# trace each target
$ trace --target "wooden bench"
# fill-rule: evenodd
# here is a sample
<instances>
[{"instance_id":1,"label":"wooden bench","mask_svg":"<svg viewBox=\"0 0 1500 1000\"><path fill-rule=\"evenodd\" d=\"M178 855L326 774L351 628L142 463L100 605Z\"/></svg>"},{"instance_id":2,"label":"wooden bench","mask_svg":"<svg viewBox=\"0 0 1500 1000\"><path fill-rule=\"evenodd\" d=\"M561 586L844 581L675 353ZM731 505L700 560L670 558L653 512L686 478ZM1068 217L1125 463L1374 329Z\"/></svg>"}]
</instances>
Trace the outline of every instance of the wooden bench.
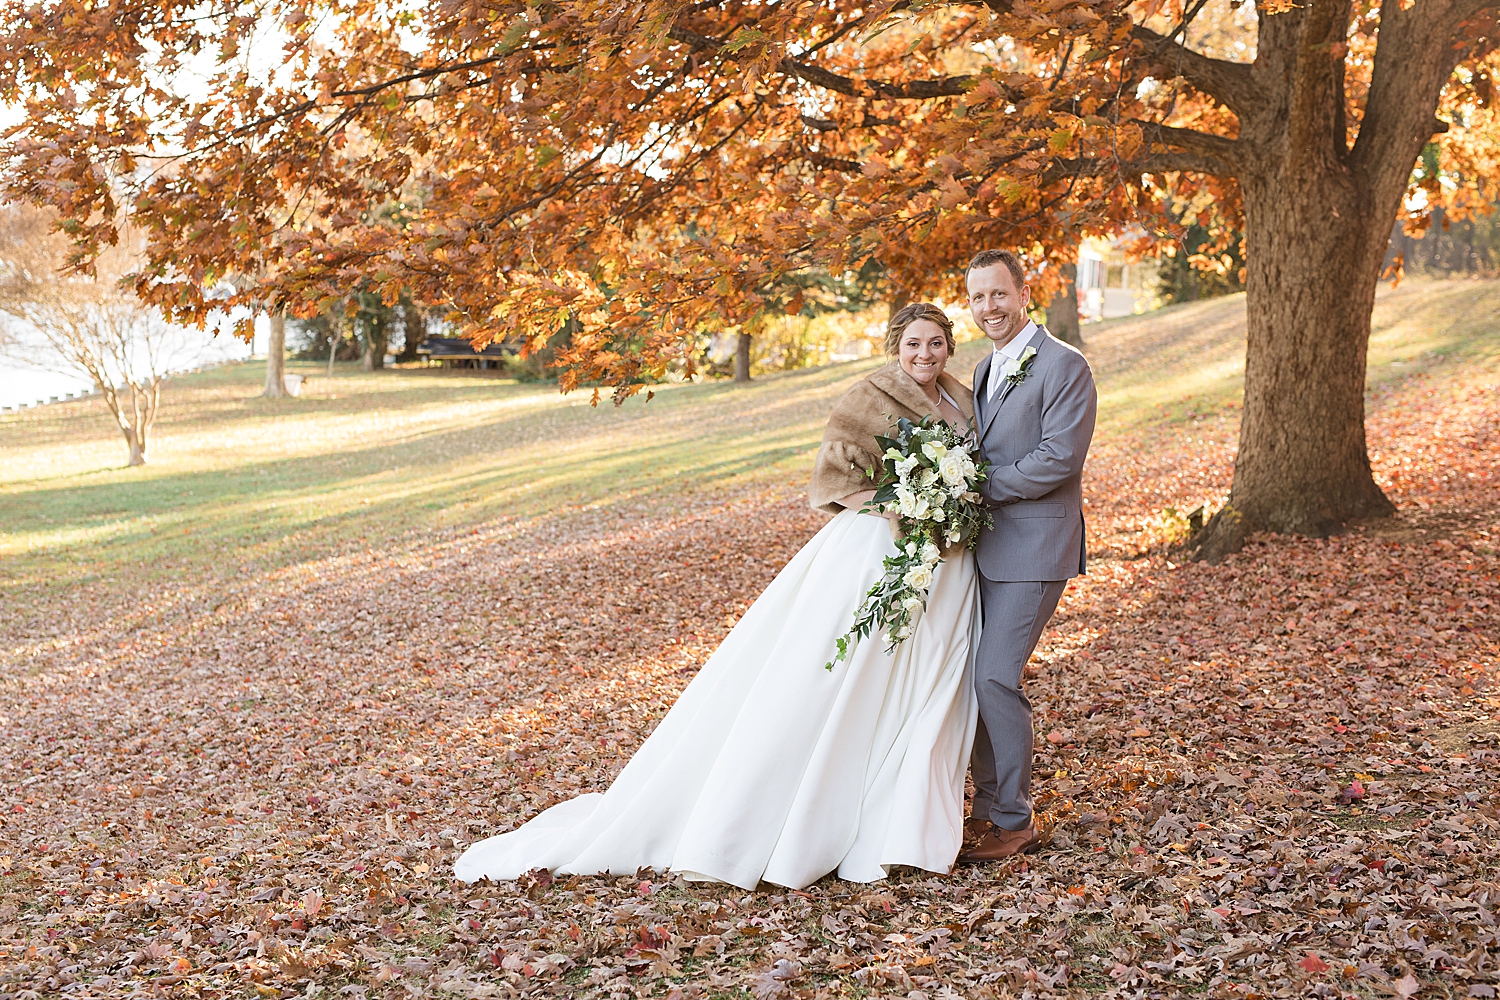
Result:
<instances>
[{"instance_id":1,"label":"wooden bench","mask_svg":"<svg viewBox=\"0 0 1500 1000\"><path fill-rule=\"evenodd\" d=\"M493 342L478 352L467 339L455 337L432 337L428 336L418 347L416 352L419 357L437 361L451 368L503 368L503 360L512 352L499 342Z\"/></svg>"}]
</instances>

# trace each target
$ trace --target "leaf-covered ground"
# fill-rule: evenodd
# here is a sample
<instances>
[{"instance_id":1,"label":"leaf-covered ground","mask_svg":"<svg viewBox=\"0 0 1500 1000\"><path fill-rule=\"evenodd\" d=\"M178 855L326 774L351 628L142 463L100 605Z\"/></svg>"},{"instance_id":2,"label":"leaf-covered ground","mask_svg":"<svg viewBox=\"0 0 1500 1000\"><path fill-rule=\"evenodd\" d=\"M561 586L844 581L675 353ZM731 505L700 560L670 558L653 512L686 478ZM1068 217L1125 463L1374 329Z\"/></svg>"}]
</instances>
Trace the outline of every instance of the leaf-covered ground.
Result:
<instances>
[{"instance_id":1,"label":"leaf-covered ground","mask_svg":"<svg viewBox=\"0 0 1500 1000\"><path fill-rule=\"evenodd\" d=\"M1091 348L1107 410L1088 472L1093 570L1068 590L1028 679L1040 733L1036 788L1052 842L1031 858L940 877L903 869L876 886L825 880L802 894L690 886L656 874L462 886L448 874L458 849L580 791L602 789L762 586L822 521L799 495L819 414L860 365L770 380L753 390L685 389L622 413L578 410L535 389L424 381L408 428L400 406L352 403L361 386L414 386L416 375L333 383L296 404L295 454L215 468L212 441L266 434L273 418L222 400L253 392L254 374L181 389L180 449L199 441L204 468L135 473L76 469L8 474L0 661L0 991L9 996L794 996L1013 997L1493 996L1500 987L1500 800L1500 330L1500 286L1455 283L1383 296L1368 422L1375 471L1402 514L1331 540L1261 538L1222 565L1175 565L1169 545L1187 508L1224 495L1233 456L1237 299L1094 330ZM0 427L12 469L37 466L27 455L76 412L62 408ZM484 418L451 439L430 412L451 394ZM450 457L419 477L423 441Z\"/></svg>"}]
</instances>

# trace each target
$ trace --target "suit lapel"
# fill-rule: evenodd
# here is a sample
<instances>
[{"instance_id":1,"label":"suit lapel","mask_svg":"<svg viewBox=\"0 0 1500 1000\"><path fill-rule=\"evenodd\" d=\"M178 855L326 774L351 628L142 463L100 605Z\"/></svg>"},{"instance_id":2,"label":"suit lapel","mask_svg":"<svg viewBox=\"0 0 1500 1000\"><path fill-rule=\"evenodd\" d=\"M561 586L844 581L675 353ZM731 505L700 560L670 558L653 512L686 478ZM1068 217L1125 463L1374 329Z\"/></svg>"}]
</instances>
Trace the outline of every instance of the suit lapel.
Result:
<instances>
[{"instance_id":1,"label":"suit lapel","mask_svg":"<svg viewBox=\"0 0 1500 1000\"><path fill-rule=\"evenodd\" d=\"M981 439L992 409L988 399L988 381L993 353L983 358L976 369L973 393L976 425L978 426L978 434Z\"/></svg>"},{"instance_id":2,"label":"suit lapel","mask_svg":"<svg viewBox=\"0 0 1500 1000\"><path fill-rule=\"evenodd\" d=\"M979 435L981 440L989 429L999 408L999 404L1003 400L1006 387L1002 386L994 397L990 398L989 389L991 379L1001 377L994 363L995 355L993 351L986 360L985 375L983 390L984 396L984 406L980 426Z\"/></svg>"},{"instance_id":3,"label":"suit lapel","mask_svg":"<svg viewBox=\"0 0 1500 1000\"><path fill-rule=\"evenodd\" d=\"M1009 393L1017 383L1008 381L1000 387L993 401L987 401L980 433L981 437L986 433ZM1036 347L1039 351L1040 344L1047 334L1046 328L1038 323L1036 331L1028 341L1026 346ZM993 367L994 353L992 352L986 368L986 390L988 386L988 377L999 377L998 372L991 371ZM1033 360L1033 369L1037 361Z\"/></svg>"}]
</instances>

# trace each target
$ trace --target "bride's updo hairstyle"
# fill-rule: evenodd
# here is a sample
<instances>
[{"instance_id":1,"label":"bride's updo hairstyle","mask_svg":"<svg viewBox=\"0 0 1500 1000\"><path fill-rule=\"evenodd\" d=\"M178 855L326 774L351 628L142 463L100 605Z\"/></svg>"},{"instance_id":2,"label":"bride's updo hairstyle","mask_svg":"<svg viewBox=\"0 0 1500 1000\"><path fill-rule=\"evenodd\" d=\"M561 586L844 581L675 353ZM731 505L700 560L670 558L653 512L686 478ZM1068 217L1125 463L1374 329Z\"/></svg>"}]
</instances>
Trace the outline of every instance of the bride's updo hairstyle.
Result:
<instances>
[{"instance_id":1,"label":"bride's updo hairstyle","mask_svg":"<svg viewBox=\"0 0 1500 1000\"><path fill-rule=\"evenodd\" d=\"M894 358L899 356L901 339L910 324L919 320L928 320L941 328L945 334L950 357L956 350L956 341L953 334L953 323L940 308L930 303L912 303L895 312L889 319L884 344L887 355Z\"/></svg>"}]
</instances>

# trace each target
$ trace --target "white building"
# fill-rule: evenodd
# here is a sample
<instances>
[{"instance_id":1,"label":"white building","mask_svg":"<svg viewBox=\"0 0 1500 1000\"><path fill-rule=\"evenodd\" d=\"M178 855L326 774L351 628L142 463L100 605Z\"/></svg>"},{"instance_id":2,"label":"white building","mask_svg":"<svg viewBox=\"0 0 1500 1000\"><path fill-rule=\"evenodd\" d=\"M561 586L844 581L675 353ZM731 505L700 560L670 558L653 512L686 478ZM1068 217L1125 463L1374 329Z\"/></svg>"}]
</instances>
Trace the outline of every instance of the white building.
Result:
<instances>
[{"instance_id":1,"label":"white building","mask_svg":"<svg viewBox=\"0 0 1500 1000\"><path fill-rule=\"evenodd\" d=\"M1129 262L1123 251L1103 240L1085 240L1079 254L1077 284L1081 320L1086 323L1143 313L1157 306L1156 267L1152 261Z\"/></svg>"}]
</instances>

